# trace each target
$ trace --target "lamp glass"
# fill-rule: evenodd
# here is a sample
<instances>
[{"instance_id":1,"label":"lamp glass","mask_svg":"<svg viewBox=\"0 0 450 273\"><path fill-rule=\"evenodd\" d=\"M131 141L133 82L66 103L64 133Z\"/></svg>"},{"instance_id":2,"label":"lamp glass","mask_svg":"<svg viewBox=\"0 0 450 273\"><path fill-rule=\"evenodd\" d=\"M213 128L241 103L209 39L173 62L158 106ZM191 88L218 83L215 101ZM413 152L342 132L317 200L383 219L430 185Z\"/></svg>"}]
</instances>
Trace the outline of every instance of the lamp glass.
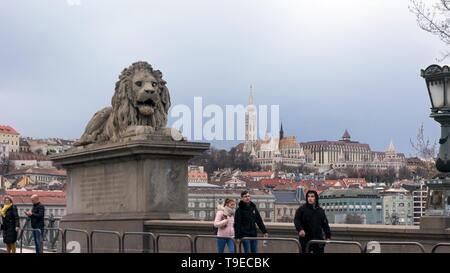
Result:
<instances>
[{"instance_id":1,"label":"lamp glass","mask_svg":"<svg viewBox=\"0 0 450 273\"><path fill-rule=\"evenodd\" d=\"M429 84L429 90L431 95L432 103L433 108L439 108L444 107L444 85L442 80L438 80L436 81L430 81Z\"/></svg>"}]
</instances>

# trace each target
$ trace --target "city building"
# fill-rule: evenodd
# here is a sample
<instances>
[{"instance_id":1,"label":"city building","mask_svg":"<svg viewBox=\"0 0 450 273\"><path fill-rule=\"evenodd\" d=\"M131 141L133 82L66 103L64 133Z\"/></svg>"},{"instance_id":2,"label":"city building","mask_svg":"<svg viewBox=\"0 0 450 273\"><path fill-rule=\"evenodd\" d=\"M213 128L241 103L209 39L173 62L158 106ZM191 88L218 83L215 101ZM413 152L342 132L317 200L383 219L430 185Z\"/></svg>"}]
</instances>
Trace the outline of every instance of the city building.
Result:
<instances>
[{"instance_id":1,"label":"city building","mask_svg":"<svg viewBox=\"0 0 450 273\"><path fill-rule=\"evenodd\" d=\"M295 217L295 213L299 206L303 205L306 201L304 190L302 187L297 187L297 190L275 190L271 192L275 197L274 212L275 222L284 222L293 223L294 217Z\"/></svg>"},{"instance_id":2,"label":"city building","mask_svg":"<svg viewBox=\"0 0 450 273\"><path fill-rule=\"evenodd\" d=\"M299 167L306 163L306 158L300 145L297 141L295 136L285 136L284 132L282 124L281 126L278 137L271 137L266 133L264 140L257 140L257 129L256 108L253 102L253 94L251 89L245 116L245 141L243 147L243 151L248 153L251 157L253 161L265 169L275 169L279 166Z\"/></svg>"},{"instance_id":3,"label":"city building","mask_svg":"<svg viewBox=\"0 0 450 273\"><path fill-rule=\"evenodd\" d=\"M420 218L425 214L427 197L428 188L425 184L424 179L419 181L409 181L400 183L400 186L406 190L411 194L412 198L413 220L413 225L420 225Z\"/></svg>"},{"instance_id":4,"label":"city building","mask_svg":"<svg viewBox=\"0 0 450 273\"><path fill-rule=\"evenodd\" d=\"M5 143L0 143L0 165L5 164L7 164L9 157L9 145Z\"/></svg>"},{"instance_id":5,"label":"city building","mask_svg":"<svg viewBox=\"0 0 450 273\"><path fill-rule=\"evenodd\" d=\"M319 199L320 204L325 211L329 222L339 224L382 224L383 222L382 200L375 189L366 188L362 189L358 188L348 188L346 189L328 189L322 192Z\"/></svg>"},{"instance_id":6,"label":"city building","mask_svg":"<svg viewBox=\"0 0 450 273\"><path fill-rule=\"evenodd\" d=\"M7 195L11 196L14 202L18 209L19 217L25 217L24 211L31 210L33 205L31 201L31 196L35 194L39 196L40 201L45 207L45 217L49 217L51 216L60 218L66 214L66 193L62 191L36 191L14 190L5 190L3 194L0 194L0 200L3 200L3 196Z\"/></svg>"},{"instance_id":7,"label":"city building","mask_svg":"<svg viewBox=\"0 0 450 273\"><path fill-rule=\"evenodd\" d=\"M21 147L20 150L24 152L31 152L35 154L40 154L45 155L52 154L56 154L64 152L72 148L74 141L72 140L67 140L58 138L38 139L34 139L29 137L27 138L23 138L20 143Z\"/></svg>"},{"instance_id":8,"label":"city building","mask_svg":"<svg viewBox=\"0 0 450 273\"><path fill-rule=\"evenodd\" d=\"M30 146L28 142L28 138L20 138L19 145L19 152L22 153L28 153L32 152L30 150Z\"/></svg>"},{"instance_id":9,"label":"city building","mask_svg":"<svg viewBox=\"0 0 450 273\"><path fill-rule=\"evenodd\" d=\"M30 153L21 152L19 153L11 153L9 157L9 162L10 168L14 169L27 168L50 168L54 167L52 162L48 157L48 156Z\"/></svg>"},{"instance_id":10,"label":"city building","mask_svg":"<svg viewBox=\"0 0 450 273\"><path fill-rule=\"evenodd\" d=\"M208 174L204 171L204 167L203 166L199 166L191 165L189 166L188 167L188 183L208 183Z\"/></svg>"},{"instance_id":11,"label":"city building","mask_svg":"<svg viewBox=\"0 0 450 273\"><path fill-rule=\"evenodd\" d=\"M24 177L30 178L31 184L38 184L43 183L47 184L51 182L58 181L65 184L67 178L67 174L65 170L59 170L54 168L48 169L50 168L24 168L20 169L14 170L5 175L6 178L12 181L20 181Z\"/></svg>"},{"instance_id":12,"label":"city building","mask_svg":"<svg viewBox=\"0 0 450 273\"><path fill-rule=\"evenodd\" d=\"M319 172L326 172L335 169L342 169L346 168L386 170L393 167L397 172L402 167L407 166L406 157L401 153L397 153L392 140L390 143L388 149L384 152L371 151L370 145L351 140L351 136L346 129L341 139L337 141L315 141L299 143L295 136L285 136L282 123L279 133L277 137L271 137L266 133L265 139L257 139L256 120L256 108L253 102L253 95L251 89L245 117L245 140L244 145L238 145L237 148L247 152L255 163L264 169L277 170L282 166L295 168L305 166L312 168L318 168Z\"/></svg>"},{"instance_id":13,"label":"city building","mask_svg":"<svg viewBox=\"0 0 450 273\"><path fill-rule=\"evenodd\" d=\"M217 207L220 203L222 205L225 199L228 198L235 200L237 205L239 205L241 189L232 189L197 187L190 187L188 189L188 208L189 214L198 220L205 221L213 221L217 211ZM265 222L273 222L274 217L273 210L274 210L275 196L265 191L259 190L249 190L252 197L252 201L256 204L261 216Z\"/></svg>"},{"instance_id":14,"label":"city building","mask_svg":"<svg viewBox=\"0 0 450 273\"><path fill-rule=\"evenodd\" d=\"M20 134L13 128L7 125L0 125L0 143L8 145L8 148L9 152L19 152L19 148Z\"/></svg>"},{"instance_id":15,"label":"city building","mask_svg":"<svg viewBox=\"0 0 450 273\"><path fill-rule=\"evenodd\" d=\"M386 225L414 225L413 216L413 198L410 192L404 188L394 189L396 188L391 188L384 191L381 191L380 194L382 196L383 208L383 220Z\"/></svg>"},{"instance_id":16,"label":"city building","mask_svg":"<svg viewBox=\"0 0 450 273\"><path fill-rule=\"evenodd\" d=\"M241 172L238 174L242 177L244 177L253 181L261 181L259 180L265 179L274 178L274 174L276 174L272 171L248 171L246 172Z\"/></svg>"},{"instance_id":17,"label":"city building","mask_svg":"<svg viewBox=\"0 0 450 273\"><path fill-rule=\"evenodd\" d=\"M420 181L420 182L416 189L412 191L413 203L413 221L414 225L420 225L420 220L423 215L425 215L426 205L427 199L428 187L426 186L424 181Z\"/></svg>"},{"instance_id":18,"label":"city building","mask_svg":"<svg viewBox=\"0 0 450 273\"><path fill-rule=\"evenodd\" d=\"M391 141L386 152L378 152L372 151L369 145L350 140L352 138L346 129L341 139L337 141L316 141L301 143L301 145L306 154L310 157L314 165L320 167L324 170L330 169L349 168L361 169L366 168L381 170L385 170L389 168L394 168L397 172L401 167L406 166L406 159L404 154L396 152L393 142Z\"/></svg>"}]
</instances>

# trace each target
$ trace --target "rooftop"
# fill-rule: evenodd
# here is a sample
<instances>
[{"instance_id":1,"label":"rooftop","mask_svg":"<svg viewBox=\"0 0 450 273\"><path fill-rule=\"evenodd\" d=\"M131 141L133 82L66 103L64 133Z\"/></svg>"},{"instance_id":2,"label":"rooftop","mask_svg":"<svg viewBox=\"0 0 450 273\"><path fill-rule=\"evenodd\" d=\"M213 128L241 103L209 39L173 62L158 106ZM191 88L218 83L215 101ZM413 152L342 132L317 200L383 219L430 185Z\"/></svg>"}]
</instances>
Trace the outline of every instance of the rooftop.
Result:
<instances>
[{"instance_id":1,"label":"rooftop","mask_svg":"<svg viewBox=\"0 0 450 273\"><path fill-rule=\"evenodd\" d=\"M49 157L44 155L39 155L31 153L17 153L13 152L9 154L9 159L12 160L27 160L46 161L50 161Z\"/></svg>"},{"instance_id":2,"label":"rooftop","mask_svg":"<svg viewBox=\"0 0 450 273\"><path fill-rule=\"evenodd\" d=\"M350 188L346 189L328 189L324 191L320 194L320 198L366 198L370 196L371 197L378 197L378 193L374 189L368 188L358 189L360 188Z\"/></svg>"},{"instance_id":3,"label":"rooftop","mask_svg":"<svg viewBox=\"0 0 450 273\"><path fill-rule=\"evenodd\" d=\"M63 176L67 176L67 174L66 170L62 170L45 168L23 168L25 169L20 169L14 170L10 172L7 174L8 176L15 175L29 175L33 174L48 175Z\"/></svg>"},{"instance_id":4,"label":"rooftop","mask_svg":"<svg viewBox=\"0 0 450 273\"><path fill-rule=\"evenodd\" d=\"M31 200L31 196L35 194L39 196L40 202L44 205L66 205L66 193L62 191L37 191L15 190L6 190L5 193L12 197L13 201L16 205L23 204L27 204L31 205L32 204ZM0 195L1 199L3 199L3 195Z\"/></svg>"},{"instance_id":5,"label":"rooftop","mask_svg":"<svg viewBox=\"0 0 450 273\"><path fill-rule=\"evenodd\" d=\"M10 126L6 125L0 125L0 133L7 134L19 135L19 134L15 129Z\"/></svg>"}]
</instances>

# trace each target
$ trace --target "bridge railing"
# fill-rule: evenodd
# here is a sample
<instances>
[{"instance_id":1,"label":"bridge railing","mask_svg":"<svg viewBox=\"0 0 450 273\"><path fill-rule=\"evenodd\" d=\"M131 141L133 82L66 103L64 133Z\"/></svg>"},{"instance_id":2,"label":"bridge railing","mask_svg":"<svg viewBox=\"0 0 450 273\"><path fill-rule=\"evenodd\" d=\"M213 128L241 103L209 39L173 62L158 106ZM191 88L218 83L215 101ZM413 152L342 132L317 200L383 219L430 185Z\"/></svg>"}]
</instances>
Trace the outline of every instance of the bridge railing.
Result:
<instances>
[{"instance_id":1,"label":"bridge railing","mask_svg":"<svg viewBox=\"0 0 450 273\"><path fill-rule=\"evenodd\" d=\"M287 248L285 244L290 244L295 248L294 252L301 253L301 246L297 238L289 238L267 237L245 237L240 240L239 245L239 252L243 254L242 247L246 240L247 241L262 241L262 246L258 243L259 247L258 252L269 253L280 252L285 252ZM275 242L278 242L285 245L282 249L280 245L277 248Z\"/></svg>"},{"instance_id":2,"label":"bridge railing","mask_svg":"<svg viewBox=\"0 0 450 273\"><path fill-rule=\"evenodd\" d=\"M327 245L337 245L354 246L359 253L364 253L364 250L362 246L359 242L352 241L348 241L328 240L311 240L306 244L305 251L306 253L310 253L312 249L312 246L316 245L317 246L321 246L325 247Z\"/></svg>"},{"instance_id":3,"label":"bridge railing","mask_svg":"<svg viewBox=\"0 0 450 273\"><path fill-rule=\"evenodd\" d=\"M127 252L138 251L146 253L176 252L191 253L214 253L217 251L216 246L216 240L222 238L230 238L213 235L170 234L166 233L157 234L149 232L127 232L121 233L116 231L104 230L94 230L89 232L85 230L77 229L62 229L55 227L45 227L43 236L40 236L44 242L44 251L60 252L64 253L69 252L81 252L84 248L87 253L94 253L95 246L107 243L108 247L101 246L100 251L108 250L118 252ZM365 243L364 248L360 242L352 241L320 240L311 240L306 246L306 252L310 252L313 244L324 244L326 253L333 252L333 245L338 247L339 252L378 253L395 252L399 253L404 252L419 252L423 253L427 252L424 246L420 242L404 241L372 241ZM264 241L258 248L258 252L263 253L273 253L277 252L292 253L302 253L302 248L297 238L257 237L245 237L237 244L233 238L235 252L242 252L243 241L248 240ZM20 244L20 251L27 247L34 248L35 247L33 235L33 231L40 233L40 229L32 229L28 223L21 230L19 234L17 243ZM433 253L442 252L450 253L450 242L441 242L434 245L429 252ZM93 239L101 234L116 237L116 243L110 240L103 240L103 242L98 242ZM124 243L133 241L128 238L136 236L141 237L138 242L139 246L142 245L142 249L138 249L137 244L130 248ZM68 234L78 234L76 240L68 240ZM85 240L85 247L81 248L80 243ZM78 249L73 245L79 245ZM203 245L200 241L204 240Z\"/></svg>"},{"instance_id":4,"label":"bridge railing","mask_svg":"<svg viewBox=\"0 0 450 273\"><path fill-rule=\"evenodd\" d=\"M119 232L115 231L105 230L92 230L90 234L90 246L91 248L90 252L93 253L94 253L94 235L97 234L113 235L113 237L116 237L118 241L117 240L118 244L117 252L121 253L120 252L122 251L122 238Z\"/></svg>"},{"instance_id":5,"label":"bridge railing","mask_svg":"<svg viewBox=\"0 0 450 273\"><path fill-rule=\"evenodd\" d=\"M86 242L86 252L89 253L90 251L90 236L88 232L89 231L78 229L64 229L62 239L62 248L61 248L63 253L67 253L67 248L68 244L67 239L67 235L69 232L72 233L81 234L85 236ZM80 242L76 241L74 241L76 243L72 243L73 241L69 242L71 248L70 249L69 253L81 253L82 249Z\"/></svg>"},{"instance_id":6,"label":"bridge railing","mask_svg":"<svg viewBox=\"0 0 450 273\"><path fill-rule=\"evenodd\" d=\"M169 234L161 233L163 234L158 234L156 237L156 252L161 253L161 248L160 241L161 243L161 238L181 238L188 241L189 247L189 253L194 253L194 242L191 235L183 234ZM180 241L178 241L176 245L177 246L179 247L180 245ZM176 250L171 250L168 252L179 252Z\"/></svg>"},{"instance_id":7,"label":"bridge railing","mask_svg":"<svg viewBox=\"0 0 450 273\"><path fill-rule=\"evenodd\" d=\"M124 253L128 252L131 250L136 250L136 248L128 249L126 247L126 238L130 237L131 236L142 236L143 241L147 239L145 238L150 238L151 243L152 247L150 252L150 249L145 249L145 246L148 245L146 242L142 242L143 247L142 248L142 252L147 253L151 253L151 252L155 253L157 249L156 246L156 237L153 233L147 232L124 232L122 236L122 248L121 252Z\"/></svg>"},{"instance_id":8,"label":"bridge railing","mask_svg":"<svg viewBox=\"0 0 450 273\"><path fill-rule=\"evenodd\" d=\"M426 251L423 245L417 242L399 241L373 241L367 243L364 249L365 254L366 253L385 253L389 251L383 251L383 246L395 246L396 250L390 252L398 253L401 252L413 252L426 253ZM400 248L404 251L398 251L399 247Z\"/></svg>"}]
</instances>

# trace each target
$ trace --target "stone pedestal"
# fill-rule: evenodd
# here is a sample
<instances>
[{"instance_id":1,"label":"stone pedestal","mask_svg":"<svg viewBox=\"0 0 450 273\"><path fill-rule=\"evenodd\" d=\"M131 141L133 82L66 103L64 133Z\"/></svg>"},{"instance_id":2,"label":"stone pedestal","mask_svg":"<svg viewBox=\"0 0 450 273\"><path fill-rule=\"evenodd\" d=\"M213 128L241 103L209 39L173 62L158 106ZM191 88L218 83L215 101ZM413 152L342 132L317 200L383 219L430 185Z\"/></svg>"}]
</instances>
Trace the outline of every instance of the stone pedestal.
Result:
<instances>
[{"instance_id":1,"label":"stone pedestal","mask_svg":"<svg viewBox=\"0 0 450 273\"><path fill-rule=\"evenodd\" d=\"M446 229L450 228L450 217L446 216L422 216L421 219L420 224L420 228L426 230L431 230L442 231Z\"/></svg>"},{"instance_id":2,"label":"stone pedestal","mask_svg":"<svg viewBox=\"0 0 450 273\"><path fill-rule=\"evenodd\" d=\"M61 221L62 228L75 228L90 231L98 229L118 231L122 233L128 231L144 231L144 221L154 219L180 220L193 218L187 213L188 195L187 168L188 160L194 156L199 155L209 148L209 144L159 139L153 139L148 138L74 149L61 155L52 156L52 160L67 170L68 179L67 184L67 214ZM105 237L105 241L114 241L114 237L99 235L99 239Z\"/></svg>"},{"instance_id":3,"label":"stone pedestal","mask_svg":"<svg viewBox=\"0 0 450 273\"><path fill-rule=\"evenodd\" d=\"M424 216L421 217L421 221L420 225L421 229L426 230L438 230L442 231L446 229L450 228L450 178L447 174L445 176L437 178L431 180L426 182L428 188L427 199L427 208Z\"/></svg>"}]
</instances>

